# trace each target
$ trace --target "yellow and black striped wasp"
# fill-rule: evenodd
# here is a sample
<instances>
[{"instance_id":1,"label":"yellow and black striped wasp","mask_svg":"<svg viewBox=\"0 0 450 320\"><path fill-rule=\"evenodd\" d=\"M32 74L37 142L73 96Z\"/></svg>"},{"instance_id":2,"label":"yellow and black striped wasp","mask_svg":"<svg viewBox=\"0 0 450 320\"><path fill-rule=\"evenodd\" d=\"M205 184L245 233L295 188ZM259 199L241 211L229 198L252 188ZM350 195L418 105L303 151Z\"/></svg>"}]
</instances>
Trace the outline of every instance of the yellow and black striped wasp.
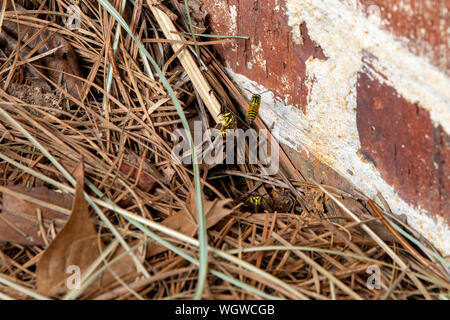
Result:
<instances>
[{"instance_id":1,"label":"yellow and black striped wasp","mask_svg":"<svg viewBox=\"0 0 450 320\"><path fill-rule=\"evenodd\" d=\"M258 207L260 205L261 205L262 196L257 194L253 194L255 195L250 195L248 198L248 202L252 204L253 206Z\"/></svg>"},{"instance_id":2,"label":"yellow and black striped wasp","mask_svg":"<svg viewBox=\"0 0 450 320\"><path fill-rule=\"evenodd\" d=\"M224 125L221 130L220 128L217 133L223 137L227 137L230 132L237 127L238 120L244 124L248 127L247 123L246 123L237 115L227 107L225 103L222 103L221 109L222 107L222 109L219 115L224 121Z\"/></svg>"},{"instance_id":3,"label":"yellow and black striped wasp","mask_svg":"<svg viewBox=\"0 0 450 320\"><path fill-rule=\"evenodd\" d=\"M253 94L250 100L247 115L247 121L249 125L252 125L258 115L261 104L261 95L271 90L267 90L261 93L257 94L256 94L247 89L246 90Z\"/></svg>"},{"instance_id":4,"label":"yellow and black striped wasp","mask_svg":"<svg viewBox=\"0 0 450 320\"><path fill-rule=\"evenodd\" d=\"M231 131L232 129L236 128L237 120L236 122L236 117L231 111L227 110L225 111L223 106L222 110L220 114L219 114L223 119L225 123L223 127L224 128L222 128L218 130L218 134L222 136L222 137L226 137Z\"/></svg>"},{"instance_id":5,"label":"yellow and black striped wasp","mask_svg":"<svg viewBox=\"0 0 450 320\"><path fill-rule=\"evenodd\" d=\"M270 197L270 195L266 193L266 194L261 195L261 194L254 193L249 196L248 195L247 202L252 205L254 210L256 211L262 204L262 201L263 197L268 196Z\"/></svg>"},{"instance_id":6,"label":"yellow and black striped wasp","mask_svg":"<svg viewBox=\"0 0 450 320\"><path fill-rule=\"evenodd\" d=\"M226 102L224 97L219 96L212 88L209 92L209 93L215 95L217 99L221 101L221 108L220 113L217 115L224 120L224 124L218 129L217 130L218 135L224 137L228 136L232 131L233 128L234 130L237 126L237 123L235 114L227 107L227 102Z\"/></svg>"}]
</instances>

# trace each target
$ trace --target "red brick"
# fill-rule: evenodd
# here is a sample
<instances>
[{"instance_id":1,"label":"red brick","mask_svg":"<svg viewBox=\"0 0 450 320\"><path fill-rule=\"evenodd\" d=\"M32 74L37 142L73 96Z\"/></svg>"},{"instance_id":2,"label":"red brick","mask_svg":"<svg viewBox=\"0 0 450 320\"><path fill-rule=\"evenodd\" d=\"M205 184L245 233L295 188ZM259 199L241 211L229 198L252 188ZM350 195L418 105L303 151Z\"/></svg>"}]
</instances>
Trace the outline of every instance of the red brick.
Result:
<instances>
[{"instance_id":1,"label":"red brick","mask_svg":"<svg viewBox=\"0 0 450 320\"><path fill-rule=\"evenodd\" d=\"M304 62L311 56L322 59L326 59L320 47L309 38L306 26L302 25L302 32L305 44L299 45L292 42L292 34L285 15L285 2L279 0L280 10L275 12L275 0L259 1L241 1L237 0L221 1L223 3L227 3L226 8L216 6L217 1L211 0L202 0L206 9L210 14L211 26L215 34L230 34L231 18L229 12L229 6L236 5L237 11L236 31L238 35L250 36L249 40L237 40L235 47L231 44L223 45L218 45L214 48L219 52L223 62L228 61L230 66L234 71L247 77L270 89L277 96L286 97L288 103L304 109L307 97L307 88L304 84L306 67ZM261 58L266 63L253 63L253 68L248 68L248 62L252 62L256 55L251 46L260 47Z\"/></svg>"},{"instance_id":2,"label":"red brick","mask_svg":"<svg viewBox=\"0 0 450 320\"><path fill-rule=\"evenodd\" d=\"M380 172L384 180L394 187L402 199L411 204L422 207L431 213L438 214L450 222L450 212L448 206L450 191L449 171L448 164L450 160L449 136L444 133L441 127L435 128L430 118L429 112L399 96L395 89L370 78L362 71L359 75L357 91L357 125L360 138L362 154L373 163Z\"/></svg>"}]
</instances>

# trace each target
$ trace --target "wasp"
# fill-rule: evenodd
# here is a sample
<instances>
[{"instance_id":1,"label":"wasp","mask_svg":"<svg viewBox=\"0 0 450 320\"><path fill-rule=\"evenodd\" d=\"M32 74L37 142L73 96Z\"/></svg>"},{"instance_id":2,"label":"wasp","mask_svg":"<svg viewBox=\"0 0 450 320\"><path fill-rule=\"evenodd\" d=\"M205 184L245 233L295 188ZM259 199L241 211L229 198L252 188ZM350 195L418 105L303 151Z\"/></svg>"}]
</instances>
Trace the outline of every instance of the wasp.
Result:
<instances>
[{"instance_id":1,"label":"wasp","mask_svg":"<svg viewBox=\"0 0 450 320\"><path fill-rule=\"evenodd\" d=\"M231 130L236 128L238 124L238 121L243 124L250 128L246 122L242 120L239 116L232 111L230 109L227 105L224 99L220 97L217 98L220 100L222 100L221 105L221 110L218 116L222 118L224 123L221 129L218 129L218 135L223 136L221 137L226 137L233 132L233 130Z\"/></svg>"},{"instance_id":2,"label":"wasp","mask_svg":"<svg viewBox=\"0 0 450 320\"><path fill-rule=\"evenodd\" d=\"M250 100L247 115L247 121L249 125L252 125L258 115L261 103L261 95L266 92L270 91L271 90L267 90L261 93L257 94L254 93L247 89L246 90L253 94Z\"/></svg>"},{"instance_id":3,"label":"wasp","mask_svg":"<svg viewBox=\"0 0 450 320\"><path fill-rule=\"evenodd\" d=\"M234 128L236 124L236 118L232 112L231 111L227 111L220 114L224 120L225 122L225 128L228 129Z\"/></svg>"},{"instance_id":4,"label":"wasp","mask_svg":"<svg viewBox=\"0 0 450 320\"><path fill-rule=\"evenodd\" d=\"M260 205L261 205L262 196L260 195L251 195L250 197L249 195L248 201L253 205L256 207Z\"/></svg>"},{"instance_id":5,"label":"wasp","mask_svg":"<svg viewBox=\"0 0 450 320\"><path fill-rule=\"evenodd\" d=\"M234 129L236 126L236 118L232 112L230 111L226 111L228 112L223 112L220 114L219 115L223 118L225 123L223 127L224 128L219 129L218 131L218 135L225 137L233 131L230 129Z\"/></svg>"},{"instance_id":6,"label":"wasp","mask_svg":"<svg viewBox=\"0 0 450 320\"><path fill-rule=\"evenodd\" d=\"M222 128L218 130L218 135L225 137L229 135L232 131L232 129L236 128L237 124L237 120L235 115L232 111L228 110L225 103L223 102L221 107L221 111L219 115L224 121L224 124Z\"/></svg>"}]
</instances>

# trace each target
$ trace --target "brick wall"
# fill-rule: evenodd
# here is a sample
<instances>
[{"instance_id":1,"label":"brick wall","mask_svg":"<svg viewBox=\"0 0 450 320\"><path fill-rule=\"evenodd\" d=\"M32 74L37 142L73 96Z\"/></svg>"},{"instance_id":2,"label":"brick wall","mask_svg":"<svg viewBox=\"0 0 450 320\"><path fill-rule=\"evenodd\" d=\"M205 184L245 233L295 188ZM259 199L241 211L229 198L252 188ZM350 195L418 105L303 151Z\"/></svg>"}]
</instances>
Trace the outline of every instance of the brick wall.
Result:
<instances>
[{"instance_id":1,"label":"brick wall","mask_svg":"<svg viewBox=\"0 0 450 320\"><path fill-rule=\"evenodd\" d=\"M260 114L277 139L282 142L299 169L312 168L309 175L315 178L321 173L319 180L341 186L348 183L372 197L381 192L395 213L407 215L408 222L446 254L450 254L449 207L450 177L450 131L449 26L448 11L450 4L448 0L357 1L347 0L201 0L209 13L212 29L218 34L249 35L250 39L216 47L229 73L238 84L253 91L272 90L263 96L264 103Z\"/></svg>"}]
</instances>

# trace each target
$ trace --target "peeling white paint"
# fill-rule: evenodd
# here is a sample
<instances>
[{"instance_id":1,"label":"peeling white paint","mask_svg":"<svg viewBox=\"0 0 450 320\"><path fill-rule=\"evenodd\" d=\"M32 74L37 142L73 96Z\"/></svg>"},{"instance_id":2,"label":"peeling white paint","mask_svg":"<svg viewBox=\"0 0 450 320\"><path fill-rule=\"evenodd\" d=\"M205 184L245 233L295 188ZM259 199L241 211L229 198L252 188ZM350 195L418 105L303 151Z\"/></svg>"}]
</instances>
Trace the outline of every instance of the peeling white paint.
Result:
<instances>
[{"instance_id":1,"label":"peeling white paint","mask_svg":"<svg viewBox=\"0 0 450 320\"><path fill-rule=\"evenodd\" d=\"M295 106L287 105L269 92L263 95L261 107L259 115L268 128L272 128L272 134L280 142L296 150L300 149L308 155L310 151L322 161L334 169L342 176L354 185L368 197L377 200L376 196L379 191L386 200L393 212L398 215L405 215L409 225L421 233L445 255L450 255L450 231L442 217L437 217L436 221L432 219L427 211L420 208L415 208L402 200L392 187L383 180L380 173L372 164L361 160L357 153L360 148L359 140L351 140L343 138L337 138L336 127L330 128L326 126L331 122L339 123L334 114L328 114L327 110L323 110L322 116L318 113L306 115ZM240 87L256 92L262 92L268 90L242 75L235 73L228 67L227 72ZM344 119L344 123L340 121L341 127L350 126L351 119ZM317 121L319 117L328 118L329 122ZM241 92L250 100L250 95L245 91ZM326 141L332 138L333 142L329 146ZM342 115L341 120L346 117Z\"/></svg>"},{"instance_id":2,"label":"peeling white paint","mask_svg":"<svg viewBox=\"0 0 450 320\"><path fill-rule=\"evenodd\" d=\"M214 1L214 9L210 11L212 15L212 20L222 22L222 24L218 23L214 26L220 29L221 33L225 33L229 35L237 35L237 9L236 5L229 5L224 1ZM235 52L237 51L237 46L236 42L231 42L231 50Z\"/></svg>"},{"instance_id":3,"label":"peeling white paint","mask_svg":"<svg viewBox=\"0 0 450 320\"><path fill-rule=\"evenodd\" d=\"M236 35L237 27L237 10L235 5L231 5L229 8L230 11L231 23L229 31L230 36L231 35Z\"/></svg>"},{"instance_id":4,"label":"peeling white paint","mask_svg":"<svg viewBox=\"0 0 450 320\"><path fill-rule=\"evenodd\" d=\"M296 30L302 23L306 22L311 39L321 46L326 56L336 64L356 64L357 70L361 69L361 58L364 51L368 51L378 58L372 62L374 71L371 75L381 82L395 87L399 94L411 102L418 102L420 107L428 110L435 125L441 125L448 134L450 134L450 80L445 74L432 65L425 59L411 54L401 41L396 41L393 35L379 28L366 18L362 12L355 9L356 5L351 1L352 5L347 5L339 0L319 1L297 0L287 0L289 23L293 29L293 40L298 42ZM407 7L407 3L400 2L398 3Z\"/></svg>"},{"instance_id":5,"label":"peeling white paint","mask_svg":"<svg viewBox=\"0 0 450 320\"><path fill-rule=\"evenodd\" d=\"M251 47L252 52L252 56L253 66L254 64L258 65L265 70L266 70L266 61L264 57L264 51L263 51L261 42L260 41L256 44L252 44Z\"/></svg>"},{"instance_id":6,"label":"peeling white paint","mask_svg":"<svg viewBox=\"0 0 450 320\"><path fill-rule=\"evenodd\" d=\"M404 45L390 34L369 21L361 11L357 11L351 1L347 1L350 5L337 0L320 1L300 0L287 0L289 23L293 29L293 42L301 41L295 32L305 21L310 38L320 45L328 59L322 60L312 58L307 60L307 78L305 82L309 90L308 101L305 114L293 106L286 106L283 102L275 100L271 93L264 94L260 115L269 128L273 126L273 135L281 142L296 150L301 149L309 151L320 160L334 169L369 197L375 199L377 192L381 192L395 214L405 214L409 224L421 233L446 255L450 255L450 231L444 220L438 216L435 221L421 208L415 208L403 201L391 186L383 180L379 171L370 163L362 160L359 151L361 147L356 122L356 95L357 73L363 69L363 54L366 50L378 58L370 66L366 66L371 76L381 82L395 87L399 94L411 102L417 102L419 106L429 111L435 125L441 125L446 132L450 134L450 79L424 59L411 54ZM229 73L240 86L255 92L267 90L247 78L228 69Z\"/></svg>"}]
</instances>

